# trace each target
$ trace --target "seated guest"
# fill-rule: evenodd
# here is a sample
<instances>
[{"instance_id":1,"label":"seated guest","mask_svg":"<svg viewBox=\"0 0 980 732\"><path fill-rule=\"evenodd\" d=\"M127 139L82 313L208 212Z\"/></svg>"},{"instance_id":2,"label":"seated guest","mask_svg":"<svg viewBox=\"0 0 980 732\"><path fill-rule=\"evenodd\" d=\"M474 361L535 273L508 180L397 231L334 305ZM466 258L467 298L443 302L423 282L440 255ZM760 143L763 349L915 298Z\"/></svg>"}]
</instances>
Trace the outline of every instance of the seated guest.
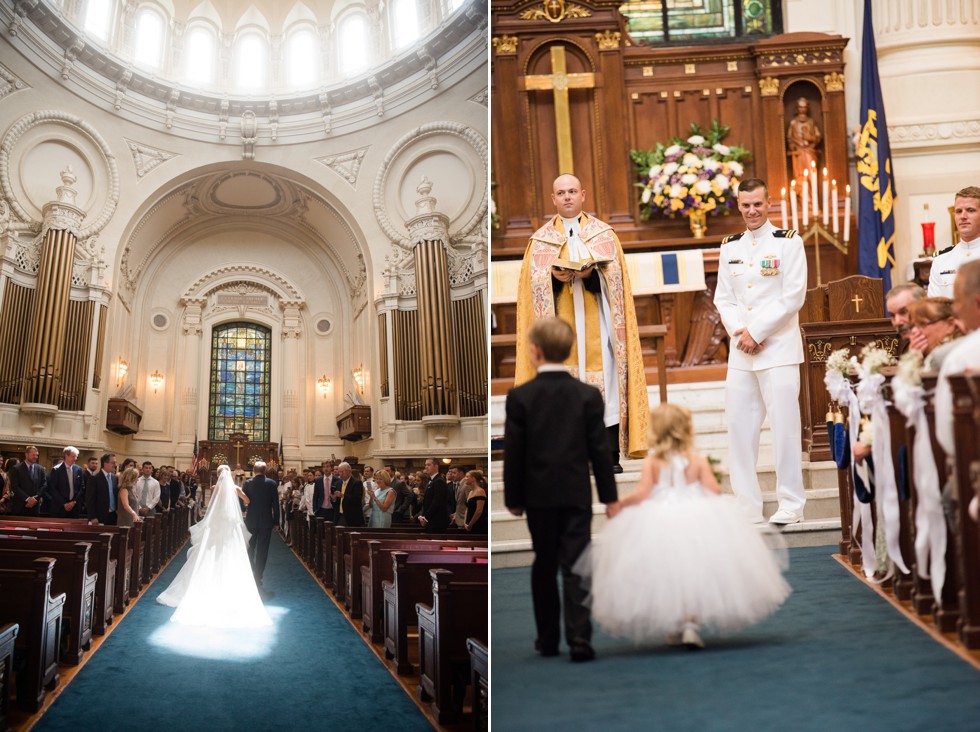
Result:
<instances>
[{"instance_id":1,"label":"seated guest","mask_svg":"<svg viewBox=\"0 0 980 732\"><path fill-rule=\"evenodd\" d=\"M936 438L948 456L954 457L956 440L953 430L953 408L952 395L948 380L949 375L980 371L980 260L975 260L959 267L954 284L954 308L957 318L968 335L958 341L944 360L938 376L934 400L936 420Z\"/></svg>"},{"instance_id":2,"label":"seated guest","mask_svg":"<svg viewBox=\"0 0 980 732\"><path fill-rule=\"evenodd\" d=\"M134 490L139 474L135 467L135 462L129 466L121 474L117 491L117 525L130 527L139 522L144 521L138 512L139 503Z\"/></svg>"},{"instance_id":3,"label":"seated guest","mask_svg":"<svg viewBox=\"0 0 980 732\"><path fill-rule=\"evenodd\" d=\"M908 309L911 328L910 340L913 348L921 350L925 358L924 369L931 371L938 370L942 360L952 347L955 340L963 335L953 314L953 301L943 297L928 297L912 303Z\"/></svg>"},{"instance_id":4,"label":"seated guest","mask_svg":"<svg viewBox=\"0 0 980 732\"><path fill-rule=\"evenodd\" d=\"M391 485L392 477L385 469L373 475L374 490L369 490L365 485L365 493L373 505L371 510L369 527L387 528L391 526L396 494Z\"/></svg>"},{"instance_id":5,"label":"seated guest","mask_svg":"<svg viewBox=\"0 0 980 732\"><path fill-rule=\"evenodd\" d=\"M901 352L906 351L910 345L911 327L909 319L909 308L913 303L926 297L926 290L914 283L905 283L894 286L886 295L886 308L892 323L895 327L901 339ZM920 342L911 346L921 348L922 343Z\"/></svg>"},{"instance_id":6,"label":"seated guest","mask_svg":"<svg viewBox=\"0 0 980 732\"><path fill-rule=\"evenodd\" d=\"M464 481L469 489L469 493L466 500L466 514L463 528L474 534L487 534L489 525L486 507L487 497L487 484L482 472L478 470L467 471Z\"/></svg>"}]
</instances>

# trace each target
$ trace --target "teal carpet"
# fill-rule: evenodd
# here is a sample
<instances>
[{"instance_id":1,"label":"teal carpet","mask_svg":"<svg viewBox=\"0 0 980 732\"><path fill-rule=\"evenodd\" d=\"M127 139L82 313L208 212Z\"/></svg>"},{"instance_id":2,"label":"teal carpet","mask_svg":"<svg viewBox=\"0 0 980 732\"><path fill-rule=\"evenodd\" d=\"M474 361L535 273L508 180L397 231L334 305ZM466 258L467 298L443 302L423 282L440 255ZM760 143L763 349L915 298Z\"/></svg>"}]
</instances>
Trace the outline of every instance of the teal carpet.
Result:
<instances>
[{"instance_id":1,"label":"teal carpet","mask_svg":"<svg viewBox=\"0 0 980 732\"><path fill-rule=\"evenodd\" d=\"M631 642L595 634L596 662L571 664L565 656L543 659L533 652L534 629L528 567L492 571L492 717L494 730L662 730L671 732L725 730L784 730L803 731L855 730L899 732L917 730L980 730L980 673L925 634L832 559L834 547L793 548L788 579L794 590L786 604L769 620L726 639L704 636L708 647L699 653L658 645L636 649Z\"/></svg>"},{"instance_id":2,"label":"teal carpet","mask_svg":"<svg viewBox=\"0 0 980 732\"><path fill-rule=\"evenodd\" d=\"M432 730L431 725L291 551L274 534L265 575L266 606L274 620L273 628L225 630L190 628L168 622L174 609L157 604L154 599L167 587L184 562L186 548L167 567L33 729L73 731L88 730L295 730L328 728L354 730Z\"/></svg>"}]
</instances>

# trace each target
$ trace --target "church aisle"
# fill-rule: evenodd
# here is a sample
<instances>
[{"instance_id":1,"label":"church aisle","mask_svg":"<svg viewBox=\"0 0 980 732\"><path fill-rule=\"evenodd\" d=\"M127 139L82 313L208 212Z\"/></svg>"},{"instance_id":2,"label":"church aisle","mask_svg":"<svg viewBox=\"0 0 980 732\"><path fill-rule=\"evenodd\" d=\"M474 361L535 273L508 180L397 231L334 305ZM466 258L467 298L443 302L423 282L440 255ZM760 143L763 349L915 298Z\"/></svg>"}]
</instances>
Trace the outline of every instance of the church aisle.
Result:
<instances>
[{"instance_id":1,"label":"church aisle","mask_svg":"<svg viewBox=\"0 0 980 732\"><path fill-rule=\"evenodd\" d=\"M265 576L265 604L275 622L272 628L222 630L182 626L168 622L174 610L155 602L183 565L187 547L171 562L35 726L33 730L150 729L205 730L259 729L264 730L333 729L430 730L430 724L301 564L278 537L273 536Z\"/></svg>"},{"instance_id":2,"label":"church aisle","mask_svg":"<svg viewBox=\"0 0 980 732\"><path fill-rule=\"evenodd\" d=\"M625 730L647 728L673 731L764 730L791 729L798 732L849 729L901 731L975 729L980 713L980 673L927 635L833 560L834 546L791 549L788 579L794 591L783 608L767 621L725 640L705 633L706 649L697 653L660 644L637 650L630 642L596 634L597 661L586 664L569 664L567 657L541 658L532 649L534 633L529 591L529 568L499 569L492 572L492 658L493 668L492 721L495 729L520 730L542 728Z\"/></svg>"}]
</instances>

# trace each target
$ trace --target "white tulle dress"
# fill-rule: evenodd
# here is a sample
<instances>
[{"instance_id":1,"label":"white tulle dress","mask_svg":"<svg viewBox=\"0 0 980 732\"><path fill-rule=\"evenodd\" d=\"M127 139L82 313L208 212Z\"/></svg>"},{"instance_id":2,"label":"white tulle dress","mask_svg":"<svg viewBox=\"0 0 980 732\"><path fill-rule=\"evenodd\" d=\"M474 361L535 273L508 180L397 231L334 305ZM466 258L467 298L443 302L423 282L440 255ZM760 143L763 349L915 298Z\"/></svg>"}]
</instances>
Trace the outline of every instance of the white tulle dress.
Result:
<instances>
[{"instance_id":1,"label":"white tulle dress","mask_svg":"<svg viewBox=\"0 0 980 732\"><path fill-rule=\"evenodd\" d=\"M247 553L247 543L251 535L245 527L230 470L227 466L220 466L218 479L204 518L190 528L191 545L185 564L167 589L157 598L156 602L177 608L170 621L186 624L219 627L255 627L273 624L258 593Z\"/></svg>"},{"instance_id":2,"label":"white tulle dress","mask_svg":"<svg viewBox=\"0 0 980 732\"><path fill-rule=\"evenodd\" d=\"M665 635L678 632L686 621L694 621L702 627L722 633L738 630L761 620L778 609L792 590L782 576L786 558L785 546L777 536L767 536L747 520L732 495L716 495L697 482L689 484L685 477L687 458L675 456L661 466L658 484L644 502L623 509L594 540L588 556L579 564L584 573L591 574L591 605L593 617L606 633L638 641L662 641Z\"/></svg>"}]
</instances>

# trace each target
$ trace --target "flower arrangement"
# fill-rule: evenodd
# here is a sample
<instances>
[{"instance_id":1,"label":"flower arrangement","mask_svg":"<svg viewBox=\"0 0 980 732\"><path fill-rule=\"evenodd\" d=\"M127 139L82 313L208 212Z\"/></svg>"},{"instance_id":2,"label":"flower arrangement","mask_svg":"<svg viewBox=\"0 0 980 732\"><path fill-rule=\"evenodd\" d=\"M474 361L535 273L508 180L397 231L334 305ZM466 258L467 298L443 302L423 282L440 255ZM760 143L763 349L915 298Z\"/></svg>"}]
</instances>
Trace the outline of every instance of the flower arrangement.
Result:
<instances>
[{"instance_id":1,"label":"flower arrangement","mask_svg":"<svg viewBox=\"0 0 980 732\"><path fill-rule=\"evenodd\" d=\"M845 376L851 367L851 365L848 348L843 348L832 352L826 362L826 368L827 372L836 371Z\"/></svg>"},{"instance_id":2,"label":"flower arrangement","mask_svg":"<svg viewBox=\"0 0 980 732\"><path fill-rule=\"evenodd\" d=\"M498 229L500 226L500 215L497 213L495 201L493 197L493 190L496 186L496 182L492 180L490 185L491 189L489 199L490 226L494 229Z\"/></svg>"},{"instance_id":3,"label":"flower arrangement","mask_svg":"<svg viewBox=\"0 0 980 732\"><path fill-rule=\"evenodd\" d=\"M861 365L864 371L868 374L876 374L880 373L882 367L895 364L895 359L887 351L873 343L870 343L861 350Z\"/></svg>"},{"instance_id":4,"label":"flower arrangement","mask_svg":"<svg viewBox=\"0 0 980 732\"><path fill-rule=\"evenodd\" d=\"M916 349L911 349L899 359L895 378L902 382L914 386L922 386L921 372L924 358L922 352Z\"/></svg>"},{"instance_id":5,"label":"flower arrangement","mask_svg":"<svg viewBox=\"0 0 980 732\"><path fill-rule=\"evenodd\" d=\"M655 213L666 216L685 215L694 210L727 213L737 205L734 189L744 172L742 161L749 157L749 152L742 147L724 145L721 141L731 129L715 120L706 132L696 123L691 123L689 136L685 139L674 137L668 147L659 142L652 150L635 150L630 152L641 181L635 185L641 189L641 220L647 220Z\"/></svg>"}]
</instances>

